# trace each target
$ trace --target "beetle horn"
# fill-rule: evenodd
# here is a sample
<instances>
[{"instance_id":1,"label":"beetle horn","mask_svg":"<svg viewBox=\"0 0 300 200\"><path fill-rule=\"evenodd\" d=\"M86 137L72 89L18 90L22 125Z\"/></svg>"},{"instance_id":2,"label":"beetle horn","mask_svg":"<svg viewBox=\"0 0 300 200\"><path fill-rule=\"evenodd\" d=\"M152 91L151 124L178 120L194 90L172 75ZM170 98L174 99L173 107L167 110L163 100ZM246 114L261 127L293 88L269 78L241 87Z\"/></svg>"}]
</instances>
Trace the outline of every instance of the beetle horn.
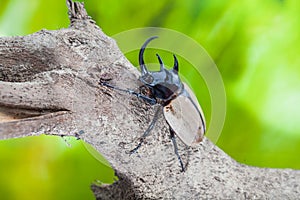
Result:
<instances>
[{"instance_id":1,"label":"beetle horn","mask_svg":"<svg viewBox=\"0 0 300 200\"><path fill-rule=\"evenodd\" d=\"M148 73L148 71L144 61L143 55L146 48L146 47L150 41L158 37L159 36L154 36L152 37L151 37L148 39L146 41L142 46L139 53L139 63L141 70L142 75L144 75Z\"/></svg>"},{"instance_id":2,"label":"beetle horn","mask_svg":"<svg viewBox=\"0 0 300 200\"><path fill-rule=\"evenodd\" d=\"M158 55L160 54L156 54L157 57L160 64L160 71L163 71L164 69L164 64L160 56Z\"/></svg>"},{"instance_id":3,"label":"beetle horn","mask_svg":"<svg viewBox=\"0 0 300 200\"><path fill-rule=\"evenodd\" d=\"M179 67L177 58L175 54L173 54L174 59L174 63L173 70L177 75L179 68Z\"/></svg>"}]
</instances>

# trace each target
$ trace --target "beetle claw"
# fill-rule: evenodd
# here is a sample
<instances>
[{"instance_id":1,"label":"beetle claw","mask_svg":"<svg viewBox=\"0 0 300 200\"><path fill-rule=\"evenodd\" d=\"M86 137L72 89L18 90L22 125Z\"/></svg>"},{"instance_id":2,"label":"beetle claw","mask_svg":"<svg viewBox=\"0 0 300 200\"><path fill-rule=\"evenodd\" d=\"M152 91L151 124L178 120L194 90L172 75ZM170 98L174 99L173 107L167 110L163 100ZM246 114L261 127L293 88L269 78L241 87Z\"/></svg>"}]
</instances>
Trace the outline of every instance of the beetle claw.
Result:
<instances>
[{"instance_id":1,"label":"beetle claw","mask_svg":"<svg viewBox=\"0 0 300 200\"><path fill-rule=\"evenodd\" d=\"M102 85L103 85L107 82L111 81L113 79L111 78L105 78L101 77L99 81L99 84Z\"/></svg>"}]
</instances>

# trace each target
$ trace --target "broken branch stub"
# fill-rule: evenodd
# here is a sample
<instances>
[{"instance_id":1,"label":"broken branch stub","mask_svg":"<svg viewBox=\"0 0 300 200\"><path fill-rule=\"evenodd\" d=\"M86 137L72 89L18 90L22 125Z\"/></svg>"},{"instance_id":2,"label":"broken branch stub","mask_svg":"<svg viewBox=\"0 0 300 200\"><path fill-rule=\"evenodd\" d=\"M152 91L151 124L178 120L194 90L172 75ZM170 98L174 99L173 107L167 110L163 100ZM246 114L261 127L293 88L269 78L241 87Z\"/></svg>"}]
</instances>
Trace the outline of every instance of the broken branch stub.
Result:
<instances>
[{"instance_id":1,"label":"broken branch stub","mask_svg":"<svg viewBox=\"0 0 300 200\"><path fill-rule=\"evenodd\" d=\"M197 146L186 150L182 143L179 147L185 161L189 160L187 171L181 174L168 133L167 125L164 120L160 119L151 136L147 138L145 144L140 148L138 153L131 156L125 153L136 146L139 137L151 121L155 109L136 98L98 86L100 77L109 77L117 85L127 88L138 88L138 71L127 60L118 48L114 40L105 35L92 19L88 16L83 4L68 0L69 17L71 23L69 28L52 31L42 30L36 33L22 37L0 37L0 139L4 139L42 134L61 135L75 135L80 132L81 138L92 145L109 160L121 180L110 186L92 187L97 199L197 199L201 198L238 199L295 199L300 197L300 171L288 169L272 169L251 167L237 163L207 139Z\"/></svg>"}]
</instances>

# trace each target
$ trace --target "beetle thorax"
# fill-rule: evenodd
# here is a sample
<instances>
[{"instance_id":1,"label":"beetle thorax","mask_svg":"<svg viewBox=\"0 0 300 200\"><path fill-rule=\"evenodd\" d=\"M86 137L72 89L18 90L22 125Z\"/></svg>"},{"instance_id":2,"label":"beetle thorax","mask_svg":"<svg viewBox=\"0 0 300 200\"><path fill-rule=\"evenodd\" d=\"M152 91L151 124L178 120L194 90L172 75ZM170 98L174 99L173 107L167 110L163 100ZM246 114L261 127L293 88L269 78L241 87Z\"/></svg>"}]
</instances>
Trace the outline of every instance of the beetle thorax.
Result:
<instances>
[{"instance_id":1,"label":"beetle thorax","mask_svg":"<svg viewBox=\"0 0 300 200\"><path fill-rule=\"evenodd\" d=\"M152 96L157 99L157 100L163 104L164 104L170 101L175 98L181 93L183 89L183 85L177 73L174 72L172 68L171 70L164 69L163 70L155 72L151 72L149 71L145 74L139 78L143 85L147 87L150 91Z\"/></svg>"},{"instance_id":2,"label":"beetle thorax","mask_svg":"<svg viewBox=\"0 0 300 200\"><path fill-rule=\"evenodd\" d=\"M164 105L168 104L171 100L175 99L183 90L183 85L179 77L178 72L179 68L177 59L175 55L173 55L174 59L174 64L173 68L169 70L165 68L164 64L160 56L157 53L156 55L160 64L160 71L149 71L146 66L144 60L143 55L146 47L149 42L158 37L151 37L144 43L139 53L139 62L141 70L141 75L139 79L146 88L150 91L150 95L157 100L160 104Z\"/></svg>"}]
</instances>

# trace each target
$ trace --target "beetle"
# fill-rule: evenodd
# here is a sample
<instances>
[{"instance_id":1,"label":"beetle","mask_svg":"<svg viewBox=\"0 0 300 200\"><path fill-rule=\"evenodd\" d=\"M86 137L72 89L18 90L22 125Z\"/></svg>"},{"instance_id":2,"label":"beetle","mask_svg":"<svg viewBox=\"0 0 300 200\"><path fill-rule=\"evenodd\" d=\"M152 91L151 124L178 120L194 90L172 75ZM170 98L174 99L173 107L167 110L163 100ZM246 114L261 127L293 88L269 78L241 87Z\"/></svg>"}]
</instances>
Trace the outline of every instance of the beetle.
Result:
<instances>
[{"instance_id":1,"label":"beetle","mask_svg":"<svg viewBox=\"0 0 300 200\"><path fill-rule=\"evenodd\" d=\"M156 110L153 118L150 124L144 133L140 138L139 144L129 152L131 154L136 152L141 146L145 139L150 133L162 112L165 119L168 125L169 125L170 135L174 148L175 153L179 161L182 173L185 169L182 160L178 152L177 142L174 135L178 136L183 143L189 146L196 144L202 141L206 130L205 119L201 108L197 100L197 99L188 85L182 82L178 74L179 68L178 60L175 54L173 54L174 60L174 65L172 69L166 69L162 60L158 53L156 54L160 67L160 71L149 71L146 66L144 60L144 54L147 44L158 36L153 36L146 40L139 52L139 62L141 73L139 80L142 84L141 88L145 88L148 94L139 93L132 90L119 88L108 83L107 80L100 79L100 85L131 94L153 105L159 104Z\"/></svg>"}]
</instances>

